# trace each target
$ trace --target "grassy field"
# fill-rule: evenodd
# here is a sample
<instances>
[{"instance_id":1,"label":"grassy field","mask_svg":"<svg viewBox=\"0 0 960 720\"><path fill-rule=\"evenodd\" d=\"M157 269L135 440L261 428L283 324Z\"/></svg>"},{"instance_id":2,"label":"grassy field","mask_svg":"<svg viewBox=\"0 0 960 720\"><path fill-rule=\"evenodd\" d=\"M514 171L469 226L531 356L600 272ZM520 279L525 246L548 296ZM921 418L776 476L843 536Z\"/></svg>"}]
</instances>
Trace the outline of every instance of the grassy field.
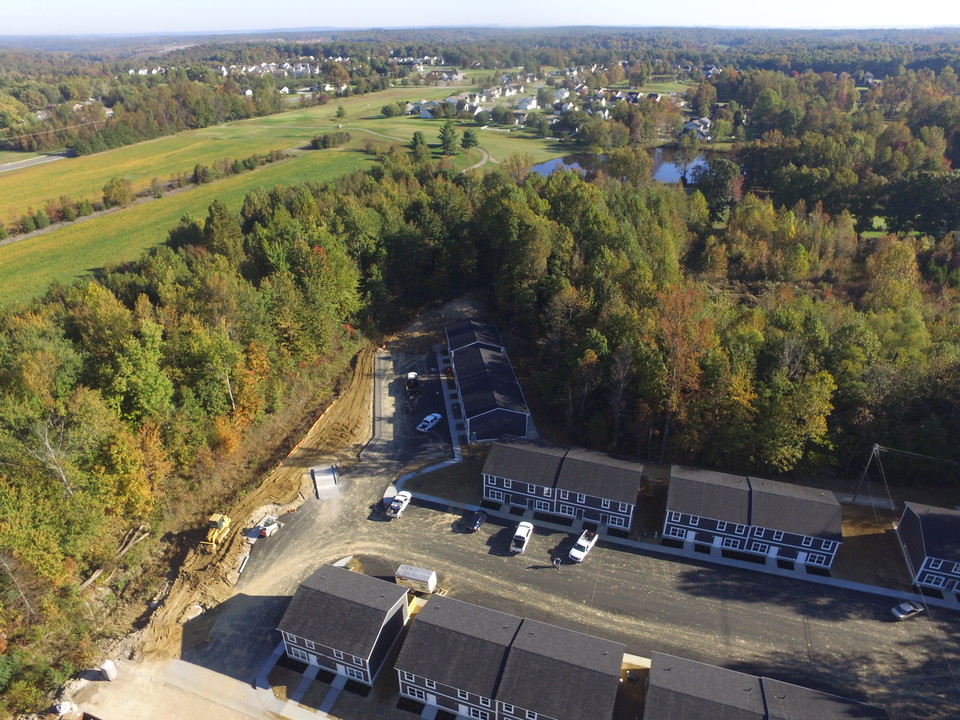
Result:
<instances>
[{"instance_id":1,"label":"grassy field","mask_svg":"<svg viewBox=\"0 0 960 720\"><path fill-rule=\"evenodd\" d=\"M250 189L310 180L325 181L373 163L373 157L361 151L372 140L379 149L399 141L406 144L417 130L423 133L429 145L438 145L441 121L408 116L385 118L379 112L384 104L401 100L439 99L461 91L464 87L396 88L376 94L334 100L329 104L171 136L107 152L0 174L0 221L11 222L29 209L41 209L47 201L59 197L100 199L105 182L116 175L131 180L135 190L149 187L154 179L165 181L180 173L191 173L195 164L213 165L217 160L305 147L313 136L344 126L352 134L351 144L337 150L298 152L292 159L246 173L59 228L39 236L0 247L0 303L26 301L43 293L52 281L69 283L109 264L135 259L145 250L165 240L168 232L185 213L202 219L214 198L237 210ZM529 131L512 127L509 132L484 131L472 123L456 123L459 133L472 126L492 162L501 162L515 152L528 153L538 162L570 152L567 147L537 138ZM463 169L483 159L479 148L452 157L453 168ZM334 117L340 104L347 111L344 119Z\"/></svg>"},{"instance_id":2,"label":"grassy field","mask_svg":"<svg viewBox=\"0 0 960 720\"><path fill-rule=\"evenodd\" d=\"M7 164L29 159L40 156L38 153L26 153L7 150L0 150L0 166Z\"/></svg>"},{"instance_id":3,"label":"grassy field","mask_svg":"<svg viewBox=\"0 0 960 720\"><path fill-rule=\"evenodd\" d=\"M106 265L135 259L147 249L166 240L168 230L185 214L204 219L210 202L218 199L238 211L246 194L254 188L307 181L327 181L358 168L368 167L373 160L372 156L353 150L329 150L305 153L289 160L210 184L195 187L82 222L72 224L33 238L0 247L0 304L28 300L42 294L53 281L68 283Z\"/></svg>"},{"instance_id":4,"label":"grassy field","mask_svg":"<svg viewBox=\"0 0 960 720\"><path fill-rule=\"evenodd\" d=\"M337 107L342 104L347 112L344 124L379 115L380 108L386 103L415 98L440 99L460 88L397 88L370 95L339 99L325 105L306 109L294 109L280 114L182 133L110 151L6 173L0 174L0 222L11 223L29 209L39 210L50 200L65 196L75 200L83 198L94 200L102 197L102 188L109 178L119 176L131 181L135 190L147 189L154 178L164 181L179 173L191 173L196 163L210 165L223 158L244 158L254 154L305 146L311 138L336 126L340 122L335 117Z\"/></svg>"}]
</instances>

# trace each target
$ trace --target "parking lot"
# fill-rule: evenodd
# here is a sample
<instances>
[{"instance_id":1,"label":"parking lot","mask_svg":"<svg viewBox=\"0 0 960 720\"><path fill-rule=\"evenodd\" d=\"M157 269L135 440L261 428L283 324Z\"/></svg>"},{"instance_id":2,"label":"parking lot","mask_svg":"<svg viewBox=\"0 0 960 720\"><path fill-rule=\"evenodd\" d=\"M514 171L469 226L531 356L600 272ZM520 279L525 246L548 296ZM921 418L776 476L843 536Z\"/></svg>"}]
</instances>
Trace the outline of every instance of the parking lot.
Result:
<instances>
[{"instance_id":1,"label":"parking lot","mask_svg":"<svg viewBox=\"0 0 960 720\"><path fill-rule=\"evenodd\" d=\"M813 687L887 707L892 718L960 717L960 625L952 612L938 610L902 623L892 622L887 599L735 569L661 559L601 542L580 566L565 560L558 571L551 562L556 555L564 558L576 534L537 529L524 555L515 556L507 550L516 519L492 518L475 533L462 532L461 513L415 500L399 520L384 518L381 501L384 489L412 462L427 463L450 455L447 419L428 433L416 433L415 426L428 412L443 412L438 377L429 356L398 352L392 354L381 390L378 437L366 450L361 461L341 472L339 499L309 500L295 513L283 518L283 531L256 544L232 599L185 626L181 661L248 684L280 639L275 627L298 584L322 564L353 556L367 574L389 578L401 562L438 571L441 587L452 597L625 643L627 652L647 657L656 650ZM395 717L395 699L380 685L348 717ZM415 408L406 413L403 378L410 367L423 368L424 388Z\"/></svg>"}]
</instances>

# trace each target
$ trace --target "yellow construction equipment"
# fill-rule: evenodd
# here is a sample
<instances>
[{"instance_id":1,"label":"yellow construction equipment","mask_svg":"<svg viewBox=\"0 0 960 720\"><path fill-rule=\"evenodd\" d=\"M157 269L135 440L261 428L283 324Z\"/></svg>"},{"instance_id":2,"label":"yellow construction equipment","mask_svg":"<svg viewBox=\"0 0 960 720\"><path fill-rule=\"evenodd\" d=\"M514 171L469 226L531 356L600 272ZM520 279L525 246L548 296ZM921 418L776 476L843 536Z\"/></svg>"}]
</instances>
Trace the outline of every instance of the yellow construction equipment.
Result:
<instances>
[{"instance_id":1,"label":"yellow construction equipment","mask_svg":"<svg viewBox=\"0 0 960 720\"><path fill-rule=\"evenodd\" d=\"M208 519L208 526L206 538L199 545L209 551L215 550L218 543L227 533L231 524L231 520L226 514L214 513Z\"/></svg>"}]
</instances>

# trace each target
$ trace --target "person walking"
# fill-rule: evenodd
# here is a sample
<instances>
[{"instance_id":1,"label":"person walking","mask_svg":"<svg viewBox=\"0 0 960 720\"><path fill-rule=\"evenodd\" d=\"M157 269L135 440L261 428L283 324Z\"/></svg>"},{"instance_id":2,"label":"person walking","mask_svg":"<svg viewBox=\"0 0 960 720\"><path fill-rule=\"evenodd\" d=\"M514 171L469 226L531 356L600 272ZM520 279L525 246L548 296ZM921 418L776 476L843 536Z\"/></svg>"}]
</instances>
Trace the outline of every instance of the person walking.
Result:
<instances>
[{"instance_id":1,"label":"person walking","mask_svg":"<svg viewBox=\"0 0 960 720\"><path fill-rule=\"evenodd\" d=\"M556 569L559 570L561 565L561 560L559 556L555 556L553 560L553 564Z\"/></svg>"}]
</instances>

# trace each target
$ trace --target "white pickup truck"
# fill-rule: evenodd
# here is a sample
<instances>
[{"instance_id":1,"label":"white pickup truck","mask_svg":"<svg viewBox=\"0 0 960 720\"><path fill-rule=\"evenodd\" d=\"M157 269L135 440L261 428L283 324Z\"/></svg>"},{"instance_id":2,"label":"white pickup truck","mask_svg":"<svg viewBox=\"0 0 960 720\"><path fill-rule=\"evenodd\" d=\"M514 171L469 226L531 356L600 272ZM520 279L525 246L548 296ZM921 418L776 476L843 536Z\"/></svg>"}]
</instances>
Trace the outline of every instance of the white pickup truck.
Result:
<instances>
[{"instance_id":1,"label":"white pickup truck","mask_svg":"<svg viewBox=\"0 0 960 720\"><path fill-rule=\"evenodd\" d=\"M523 521L518 524L516 529L509 548L512 553L517 554L523 554L533 532L533 525L529 522Z\"/></svg>"},{"instance_id":2,"label":"white pickup truck","mask_svg":"<svg viewBox=\"0 0 960 720\"><path fill-rule=\"evenodd\" d=\"M590 551L596 544L598 537L597 531L587 529L583 532L569 552L569 558L575 562L582 562Z\"/></svg>"}]
</instances>

